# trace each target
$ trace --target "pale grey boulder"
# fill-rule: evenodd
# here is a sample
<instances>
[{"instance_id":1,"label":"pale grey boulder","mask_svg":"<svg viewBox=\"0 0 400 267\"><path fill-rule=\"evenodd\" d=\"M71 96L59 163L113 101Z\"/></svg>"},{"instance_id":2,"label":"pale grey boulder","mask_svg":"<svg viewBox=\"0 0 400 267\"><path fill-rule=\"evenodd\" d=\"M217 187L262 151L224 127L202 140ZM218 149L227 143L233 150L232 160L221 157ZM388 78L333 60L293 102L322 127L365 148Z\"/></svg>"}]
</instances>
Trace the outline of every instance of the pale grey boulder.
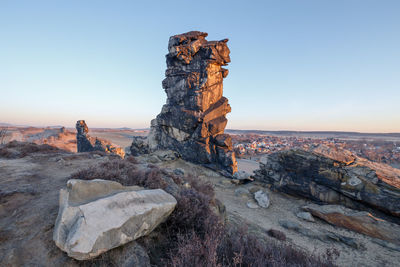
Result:
<instances>
[{"instance_id":1,"label":"pale grey boulder","mask_svg":"<svg viewBox=\"0 0 400 267\"><path fill-rule=\"evenodd\" d=\"M255 191L254 196L255 200L257 201L258 205L264 208L268 208L270 205L270 201L268 196L266 192L261 190L260 190L256 192Z\"/></svg>"},{"instance_id":2,"label":"pale grey boulder","mask_svg":"<svg viewBox=\"0 0 400 267\"><path fill-rule=\"evenodd\" d=\"M136 186L123 186L117 182L102 180L95 180L89 181L72 179L67 182L67 189L60 189L59 211L54 230L53 239L58 247L71 257L81 261L93 258L109 250L148 234L152 231L172 213L177 202L173 196L160 189L146 190Z\"/></svg>"}]
</instances>

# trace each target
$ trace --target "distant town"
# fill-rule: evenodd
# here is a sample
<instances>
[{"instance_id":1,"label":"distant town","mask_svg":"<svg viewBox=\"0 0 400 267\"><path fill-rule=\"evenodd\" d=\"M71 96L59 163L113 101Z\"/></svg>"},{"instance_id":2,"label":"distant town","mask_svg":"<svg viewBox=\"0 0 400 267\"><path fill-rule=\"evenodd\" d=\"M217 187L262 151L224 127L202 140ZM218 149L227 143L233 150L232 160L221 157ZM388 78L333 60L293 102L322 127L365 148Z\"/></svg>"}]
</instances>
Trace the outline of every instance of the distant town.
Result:
<instances>
[{"instance_id":1,"label":"distant town","mask_svg":"<svg viewBox=\"0 0 400 267\"><path fill-rule=\"evenodd\" d=\"M391 141L376 139L367 139L363 138L353 139L344 139L328 137L326 138L317 138L293 136L279 136L248 134L235 134L237 135L232 135L233 143L237 157L242 158L247 158L256 160L265 154L270 154L278 151L287 150L293 148L297 148L308 149L322 144L348 150L354 153L358 156L380 163L385 163L397 168L400 168L400 141Z\"/></svg>"}]
</instances>

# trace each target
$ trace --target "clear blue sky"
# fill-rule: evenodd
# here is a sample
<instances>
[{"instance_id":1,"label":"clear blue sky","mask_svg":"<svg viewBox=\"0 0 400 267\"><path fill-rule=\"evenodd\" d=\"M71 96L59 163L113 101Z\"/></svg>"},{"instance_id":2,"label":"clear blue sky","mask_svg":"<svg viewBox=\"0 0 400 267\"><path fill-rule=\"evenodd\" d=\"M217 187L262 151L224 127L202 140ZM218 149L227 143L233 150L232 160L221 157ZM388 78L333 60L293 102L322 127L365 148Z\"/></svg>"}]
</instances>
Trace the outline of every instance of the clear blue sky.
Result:
<instances>
[{"instance_id":1,"label":"clear blue sky","mask_svg":"<svg viewBox=\"0 0 400 267\"><path fill-rule=\"evenodd\" d=\"M160 111L167 97L161 86L166 66L165 58L169 36L193 30L209 32L208 40L230 39L228 44L231 50L230 75L224 80L224 94L230 101L233 110L228 116L228 128L281 130L341 130L371 132L400 132L400 1L357 0L237 1L35 1L0 0L0 122L35 125L60 125L73 126L77 119L85 119L90 127L149 127L150 122Z\"/></svg>"}]
</instances>

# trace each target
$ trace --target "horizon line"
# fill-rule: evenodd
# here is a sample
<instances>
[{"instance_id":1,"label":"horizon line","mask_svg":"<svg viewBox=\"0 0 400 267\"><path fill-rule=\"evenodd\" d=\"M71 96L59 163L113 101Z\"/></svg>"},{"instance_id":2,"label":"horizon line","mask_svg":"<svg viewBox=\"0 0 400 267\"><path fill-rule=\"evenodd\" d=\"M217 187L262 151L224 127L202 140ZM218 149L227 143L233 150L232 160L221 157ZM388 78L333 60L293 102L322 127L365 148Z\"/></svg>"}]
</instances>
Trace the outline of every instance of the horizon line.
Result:
<instances>
[{"instance_id":1,"label":"horizon line","mask_svg":"<svg viewBox=\"0 0 400 267\"><path fill-rule=\"evenodd\" d=\"M283 129L277 130L250 129L226 128L225 131L235 131L258 132L269 132L274 133L278 132L289 133L337 133L360 134L371 134L369 135L378 134L391 135L396 134L400 135L400 132L364 132L360 131L326 130L287 130ZM8 123L0 123L0 127L18 127L22 128L22 127L45 128L49 128L64 127L68 129L75 129L74 127L70 127L61 125L48 125L44 126L38 125L24 125ZM150 130L150 127L139 128L135 128L122 126L120 127L90 127L89 129L119 129L140 130Z\"/></svg>"}]
</instances>

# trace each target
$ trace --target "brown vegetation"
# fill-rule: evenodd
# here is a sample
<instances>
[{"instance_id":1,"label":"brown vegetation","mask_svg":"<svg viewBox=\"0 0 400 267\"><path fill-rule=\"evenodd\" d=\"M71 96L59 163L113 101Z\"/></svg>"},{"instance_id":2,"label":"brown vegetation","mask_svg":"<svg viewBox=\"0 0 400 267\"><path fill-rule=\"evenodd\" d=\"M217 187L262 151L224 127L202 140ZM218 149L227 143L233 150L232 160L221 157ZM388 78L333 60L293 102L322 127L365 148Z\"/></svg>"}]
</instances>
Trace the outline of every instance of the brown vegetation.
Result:
<instances>
[{"instance_id":1,"label":"brown vegetation","mask_svg":"<svg viewBox=\"0 0 400 267\"><path fill-rule=\"evenodd\" d=\"M12 159L13 158L21 158L25 157L34 153L46 153L44 154L53 153L57 153L62 152L66 153L67 151L45 144L44 145L40 145L33 143L29 143L14 141L13 141L1 146L0 147L0 157Z\"/></svg>"}]
</instances>

